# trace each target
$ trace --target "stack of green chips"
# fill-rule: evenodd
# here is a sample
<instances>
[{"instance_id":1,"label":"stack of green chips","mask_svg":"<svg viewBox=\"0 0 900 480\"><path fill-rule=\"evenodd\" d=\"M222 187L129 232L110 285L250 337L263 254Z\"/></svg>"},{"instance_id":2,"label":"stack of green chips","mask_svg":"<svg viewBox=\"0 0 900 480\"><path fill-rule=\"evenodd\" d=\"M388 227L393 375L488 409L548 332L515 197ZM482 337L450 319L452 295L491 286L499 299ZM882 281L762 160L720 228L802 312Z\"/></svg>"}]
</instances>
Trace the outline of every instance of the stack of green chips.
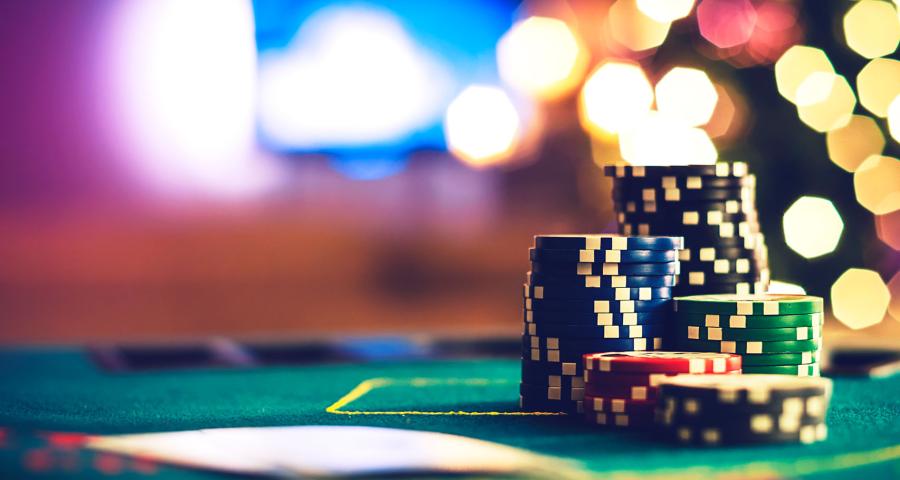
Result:
<instances>
[{"instance_id":1,"label":"stack of green chips","mask_svg":"<svg viewBox=\"0 0 900 480\"><path fill-rule=\"evenodd\" d=\"M819 360L822 343L822 334L824 301L821 297L798 295L779 295L773 294L741 295L724 294L676 297L674 304L675 313L671 331L667 336L668 347L688 351L734 353L742 355L742 373L779 374L803 376L819 376Z\"/></svg>"}]
</instances>

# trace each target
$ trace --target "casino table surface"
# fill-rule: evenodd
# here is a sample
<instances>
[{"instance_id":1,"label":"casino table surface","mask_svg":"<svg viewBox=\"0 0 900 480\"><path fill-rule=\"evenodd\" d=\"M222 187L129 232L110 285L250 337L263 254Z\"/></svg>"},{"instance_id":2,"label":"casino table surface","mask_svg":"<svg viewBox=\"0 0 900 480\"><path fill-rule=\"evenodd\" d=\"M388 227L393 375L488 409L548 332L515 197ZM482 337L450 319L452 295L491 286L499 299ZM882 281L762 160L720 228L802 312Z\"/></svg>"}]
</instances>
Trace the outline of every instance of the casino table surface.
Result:
<instances>
[{"instance_id":1,"label":"casino table surface","mask_svg":"<svg viewBox=\"0 0 900 480\"><path fill-rule=\"evenodd\" d=\"M660 441L650 433L600 429L563 416L529 414L517 411L519 363L511 359L383 362L227 369L204 369L111 373L98 368L85 351L76 348L0 349L0 477L9 479L32 475L42 478L100 478L111 475L120 478L219 478L213 474L165 466L81 450L67 441L73 432L100 434L180 430L217 427L299 425L365 425L436 431L481 438L571 460L587 471L609 478L900 478L900 376L878 379L837 378L828 419L829 438L820 444L716 448L686 448Z\"/></svg>"}]
</instances>

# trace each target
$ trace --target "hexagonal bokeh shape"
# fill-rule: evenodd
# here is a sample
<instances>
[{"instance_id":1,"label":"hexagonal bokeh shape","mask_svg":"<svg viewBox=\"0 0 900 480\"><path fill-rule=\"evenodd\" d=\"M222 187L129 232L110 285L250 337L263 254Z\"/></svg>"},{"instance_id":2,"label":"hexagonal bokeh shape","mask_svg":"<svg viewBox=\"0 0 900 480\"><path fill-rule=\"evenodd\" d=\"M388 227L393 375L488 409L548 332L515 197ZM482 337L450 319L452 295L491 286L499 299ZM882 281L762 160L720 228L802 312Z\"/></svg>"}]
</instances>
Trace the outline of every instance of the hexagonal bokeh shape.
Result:
<instances>
[{"instance_id":1,"label":"hexagonal bokeh shape","mask_svg":"<svg viewBox=\"0 0 900 480\"><path fill-rule=\"evenodd\" d=\"M669 165L714 164L718 157L718 153L707 132L699 128L688 126L668 116L656 111L651 111L638 125L621 133L619 140L620 153L629 163L637 165Z\"/></svg>"},{"instance_id":2,"label":"hexagonal bokeh shape","mask_svg":"<svg viewBox=\"0 0 900 480\"><path fill-rule=\"evenodd\" d=\"M633 63L607 62L589 76L582 90L580 98L580 113L587 129L592 131L599 129L608 133L617 133L634 125L647 115L653 103L653 88L640 66Z\"/></svg>"},{"instance_id":3,"label":"hexagonal bokeh shape","mask_svg":"<svg viewBox=\"0 0 900 480\"><path fill-rule=\"evenodd\" d=\"M817 72L828 73L834 73L834 67L825 52L820 49L808 46L796 45L790 48L776 61L775 66L776 85L780 94L789 101L795 102L797 90L806 78L813 73Z\"/></svg>"},{"instance_id":4,"label":"hexagonal bokeh shape","mask_svg":"<svg viewBox=\"0 0 900 480\"><path fill-rule=\"evenodd\" d=\"M860 71L857 76L856 83L860 104L875 115L883 118L887 116L888 108L893 99L900 95L900 61L886 58L877 58L868 62Z\"/></svg>"},{"instance_id":5,"label":"hexagonal bokeh shape","mask_svg":"<svg viewBox=\"0 0 900 480\"><path fill-rule=\"evenodd\" d=\"M854 188L857 200L866 209L877 215L884 215L900 209L900 162L897 158L879 155L873 155L866 159L857 169L854 174Z\"/></svg>"},{"instance_id":6,"label":"hexagonal bokeh shape","mask_svg":"<svg viewBox=\"0 0 900 480\"><path fill-rule=\"evenodd\" d=\"M860 0L850 8L843 19L843 23L845 38L849 47L865 58L873 58L885 56L894 52L900 42L900 19L894 6L888 2L872 0Z\"/></svg>"},{"instance_id":7,"label":"hexagonal bokeh shape","mask_svg":"<svg viewBox=\"0 0 900 480\"><path fill-rule=\"evenodd\" d=\"M838 75L817 72L812 74L802 83L797 92L798 113L801 120L816 131L824 133L847 125L852 117L853 111L856 105L856 97L845 77Z\"/></svg>"},{"instance_id":8,"label":"hexagonal bokeh shape","mask_svg":"<svg viewBox=\"0 0 900 480\"><path fill-rule=\"evenodd\" d=\"M890 103L888 110L888 126L890 135L895 141L900 142L900 94Z\"/></svg>"},{"instance_id":9,"label":"hexagonal bokeh shape","mask_svg":"<svg viewBox=\"0 0 900 480\"><path fill-rule=\"evenodd\" d=\"M878 273L868 269L851 268L844 272L834 283L831 288L831 304L834 316L845 325L852 329L860 329L872 326L881 322L886 314L890 299L890 292Z\"/></svg>"},{"instance_id":10,"label":"hexagonal bokeh shape","mask_svg":"<svg viewBox=\"0 0 900 480\"><path fill-rule=\"evenodd\" d=\"M676 67L665 74L655 87L657 107L660 112L678 120L689 126L700 126L709 122L717 103L718 95L715 86L704 71L692 68Z\"/></svg>"},{"instance_id":11,"label":"hexagonal bokeh shape","mask_svg":"<svg viewBox=\"0 0 900 480\"><path fill-rule=\"evenodd\" d=\"M826 136L826 143L829 155L832 161L847 172L854 172L869 156L881 154L885 145L885 140L880 128L872 118L854 114L848 124L840 128L828 132Z\"/></svg>"},{"instance_id":12,"label":"hexagonal bokeh shape","mask_svg":"<svg viewBox=\"0 0 900 480\"><path fill-rule=\"evenodd\" d=\"M694 0L637 0L637 7L642 13L658 22L665 23L671 22L685 17L690 14L694 4Z\"/></svg>"},{"instance_id":13,"label":"hexagonal bokeh shape","mask_svg":"<svg viewBox=\"0 0 900 480\"><path fill-rule=\"evenodd\" d=\"M842 235L844 225L843 220L831 201L822 197L804 196L798 199L788 208L783 217L782 225L786 243L793 250L805 258L809 259L818 257L833 252L836 248Z\"/></svg>"},{"instance_id":14,"label":"hexagonal bokeh shape","mask_svg":"<svg viewBox=\"0 0 900 480\"><path fill-rule=\"evenodd\" d=\"M745 44L751 37L757 21L757 12L750 0L704 0L698 5L696 13L697 21L701 35L708 41L719 48L729 48Z\"/></svg>"},{"instance_id":15,"label":"hexagonal bokeh shape","mask_svg":"<svg viewBox=\"0 0 900 480\"><path fill-rule=\"evenodd\" d=\"M474 85L466 88L451 102L447 109L444 128L449 150L466 164L475 167L484 167L498 164L506 160L514 148L521 135L521 121L515 106L509 96L501 88L478 85Z\"/></svg>"},{"instance_id":16,"label":"hexagonal bokeh shape","mask_svg":"<svg viewBox=\"0 0 900 480\"><path fill-rule=\"evenodd\" d=\"M665 41L671 24L667 22L659 22L641 12L637 5L636 0L616 0L614 4L608 9L607 24L610 32L614 40L621 45L632 51L643 51L658 47Z\"/></svg>"},{"instance_id":17,"label":"hexagonal bokeh shape","mask_svg":"<svg viewBox=\"0 0 900 480\"><path fill-rule=\"evenodd\" d=\"M497 47L497 58L498 68L501 78L515 89L543 99L554 99L572 90L577 84L583 74L587 64L587 56L583 47L567 24L560 19L534 16L516 23L500 40Z\"/></svg>"}]
</instances>

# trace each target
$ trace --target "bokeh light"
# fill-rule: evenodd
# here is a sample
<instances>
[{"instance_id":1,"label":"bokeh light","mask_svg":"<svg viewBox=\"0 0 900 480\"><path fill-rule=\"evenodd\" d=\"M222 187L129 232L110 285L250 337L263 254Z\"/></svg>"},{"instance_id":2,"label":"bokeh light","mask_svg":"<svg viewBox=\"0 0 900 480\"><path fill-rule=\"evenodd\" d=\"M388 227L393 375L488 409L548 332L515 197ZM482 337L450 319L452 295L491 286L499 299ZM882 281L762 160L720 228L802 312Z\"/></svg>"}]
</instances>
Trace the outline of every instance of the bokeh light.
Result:
<instances>
[{"instance_id":1,"label":"bokeh light","mask_svg":"<svg viewBox=\"0 0 900 480\"><path fill-rule=\"evenodd\" d=\"M768 64L774 62L790 47L800 42L803 36L803 29L797 24L798 12L798 4L769 0L771 1L756 2L757 18L756 24L750 39L744 47L744 56L752 60L751 64Z\"/></svg>"},{"instance_id":2,"label":"bokeh light","mask_svg":"<svg viewBox=\"0 0 900 480\"><path fill-rule=\"evenodd\" d=\"M900 251L900 209L889 214L881 215L875 216L876 234L881 241L896 251Z\"/></svg>"},{"instance_id":3,"label":"bokeh light","mask_svg":"<svg viewBox=\"0 0 900 480\"><path fill-rule=\"evenodd\" d=\"M844 272L831 287L831 301L833 313L836 318L851 329L861 329L875 325L883 320L890 300L890 294L887 287L877 272L865 269L851 268Z\"/></svg>"},{"instance_id":4,"label":"bokeh light","mask_svg":"<svg viewBox=\"0 0 900 480\"><path fill-rule=\"evenodd\" d=\"M900 160L889 156L873 155L866 159L857 169L854 174L854 185L857 201L868 210L877 215L884 215L900 209Z\"/></svg>"},{"instance_id":5,"label":"bokeh light","mask_svg":"<svg viewBox=\"0 0 900 480\"><path fill-rule=\"evenodd\" d=\"M108 39L109 92L114 106L113 115L125 158L134 162L127 166L144 187L160 195L201 194L224 198L245 198L264 193L281 184L283 171L275 164L254 155L257 78L257 54L254 41L253 10L248 2L237 0L160 0L149 2L122 2L114 12L116 21ZM216 22L207 22L211 14L216 16Z\"/></svg>"},{"instance_id":6,"label":"bokeh light","mask_svg":"<svg viewBox=\"0 0 900 480\"><path fill-rule=\"evenodd\" d=\"M660 23L668 23L685 17L689 15L694 5L694 0L637 0L637 8L645 15Z\"/></svg>"},{"instance_id":7,"label":"bokeh light","mask_svg":"<svg viewBox=\"0 0 900 480\"><path fill-rule=\"evenodd\" d=\"M581 93L579 105L582 122L588 130L594 133L617 133L634 125L647 115L653 103L653 88L643 71L636 63L608 62L599 67L586 81Z\"/></svg>"},{"instance_id":8,"label":"bokeh light","mask_svg":"<svg viewBox=\"0 0 900 480\"><path fill-rule=\"evenodd\" d=\"M842 235L844 226L842 218L830 200L821 197L803 196L793 203L785 212L782 223L785 241L790 248L805 258L809 259L818 257L832 252L836 249Z\"/></svg>"},{"instance_id":9,"label":"bokeh light","mask_svg":"<svg viewBox=\"0 0 900 480\"><path fill-rule=\"evenodd\" d=\"M878 117L886 117L889 105L893 99L900 95L900 61L883 58L877 58L868 62L866 66L861 69L857 76L856 84L860 102L864 107Z\"/></svg>"},{"instance_id":10,"label":"bokeh light","mask_svg":"<svg viewBox=\"0 0 900 480\"><path fill-rule=\"evenodd\" d=\"M449 150L468 165L478 167L494 165L505 161L513 150L520 136L521 124L519 115L510 97L502 90L496 87L474 85L463 90L449 105L445 117L444 128Z\"/></svg>"},{"instance_id":11,"label":"bokeh light","mask_svg":"<svg viewBox=\"0 0 900 480\"><path fill-rule=\"evenodd\" d=\"M854 172L860 164L870 156L882 153L885 145L885 139L878 125L872 118L855 114L848 124L843 127L830 131L826 134L826 142L829 156L833 162L846 171Z\"/></svg>"},{"instance_id":12,"label":"bokeh light","mask_svg":"<svg viewBox=\"0 0 900 480\"><path fill-rule=\"evenodd\" d=\"M694 68L676 67L665 74L657 84L655 89L657 106L659 111L689 126L700 126L706 124L710 119L715 108L718 97L715 87L705 72Z\"/></svg>"},{"instance_id":13,"label":"bokeh light","mask_svg":"<svg viewBox=\"0 0 900 480\"><path fill-rule=\"evenodd\" d=\"M900 94L890 103L888 110L888 126L890 135L895 141L900 142Z\"/></svg>"},{"instance_id":14,"label":"bokeh light","mask_svg":"<svg viewBox=\"0 0 900 480\"><path fill-rule=\"evenodd\" d=\"M757 13L750 0L704 0L698 5L696 15L701 35L708 41L719 48L729 48L745 44L751 38L757 19Z\"/></svg>"},{"instance_id":15,"label":"bokeh light","mask_svg":"<svg viewBox=\"0 0 900 480\"><path fill-rule=\"evenodd\" d=\"M587 54L582 45L565 22L555 18L539 17L531 17L515 24L498 42L497 55L499 73L502 79L512 87L533 96L544 99L554 99L571 91L578 83L584 74L587 64Z\"/></svg>"},{"instance_id":16,"label":"bokeh light","mask_svg":"<svg viewBox=\"0 0 900 480\"><path fill-rule=\"evenodd\" d=\"M856 105L856 98L853 91L845 77L839 75L820 72L815 72L804 81L797 90L797 108L800 119L811 128L822 133L842 127L849 123Z\"/></svg>"},{"instance_id":17,"label":"bokeh light","mask_svg":"<svg viewBox=\"0 0 900 480\"><path fill-rule=\"evenodd\" d=\"M893 276L888 283L887 286L891 297L888 308L888 313L894 320L900 321L900 269Z\"/></svg>"},{"instance_id":18,"label":"bokeh light","mask_svg":"<svg viewBox=\"0 0 900 480\"><path fill-rule=\"evenodd\" d=\"M671 165L714 164L718 157L717 151L705 130L688 126L674 118L653 110L632 128L621 132L619 139L620 152L623 158L630 163L636 165Z\"/></svg>"},{"instance_id":19,"label":"bokeh light","mask_svg":"<svg viewBox=\"0 0 900 480\"><path fill-rule=\"evenodd\" d=\"M776 82L779 93L785 98L793 103L796 103L797 90L804 81L811 75L818 72L833 74L835 69L825 52L817 48L800 45L795 45L787 50L778 60L775 65Z\"/></svg>"},{"instance_id":20,"label":"bokeh light","mask_svg":"<svg viewBox=\"0 0 900 480\"><path fill-rule=\"evenodd\" d=\"M608 9L607 24L613 39L618 43L632 51L643 51L658 47L664 42L668 34L670 26L670 22L659 22L641 12L638 8L636 0L618 0Z\"/></svg>"},{"instance_id":21,"label":"bokeh light","mask_svg":"<svg viewBox=\"0 0 900 480\"><path fill-rule=\"evenodd\" d=\"M786 282L775 280L771 280L765 293L776 294L782 294L805 295L806 291L802 286Z\"/></svg>"},{"instance_id":22,"label":"bokeh light","mask_svg":"<svg viewBox=\"0 0 900 480\"><path fill-rule=\"evenodd\" d=\"M875 58L891 54L895 51L900 41L900 22L895 7L890 3L878 0L860 0L849 9L843 20L844 33L848 46L857 53L866 58Z\"/></svg>"}]
</instances>

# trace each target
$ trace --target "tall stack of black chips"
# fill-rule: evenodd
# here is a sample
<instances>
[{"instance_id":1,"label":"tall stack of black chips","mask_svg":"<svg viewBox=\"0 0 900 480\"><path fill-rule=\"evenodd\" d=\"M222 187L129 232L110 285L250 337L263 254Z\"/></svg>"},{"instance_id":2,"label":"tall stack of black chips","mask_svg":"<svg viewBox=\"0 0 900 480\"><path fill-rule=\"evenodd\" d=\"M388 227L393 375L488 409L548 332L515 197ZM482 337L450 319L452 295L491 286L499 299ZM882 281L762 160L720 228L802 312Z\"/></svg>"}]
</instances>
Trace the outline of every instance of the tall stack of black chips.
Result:
<instances>
[{"instance_id":1,"label":"tall stack of black chips","mask_svg":"<svg viewBox=\"0 0 900 480\"><path fill-rule=\"evenodd\" d=\"M613 194L620 234L629 235L672 235L684 237L684 248L679 251L680 269L678 284L672 291L676 296L721 293L762 293L768 288L769 276L767 250L755 207L755 177L749 174L746 163L737 162L709 165L661 166L604 166L604 174L614 179Z\"/></svg>"},{"instance_id":2,"label":"tall stack of black chips","mask_svg":"<svg viewBox=\"0 0 900 480\"><path fill-rule=\"evenodd\" d=\"M523 287L524 327L522 342L522 380L520 386L520 403L523 410L575 413L582 412L585 389L582 358L584 354L614 351L646 351L660 349L666 320L672 316L671 296L678 269L678 251L682 245L681 237L627 237L615 235L588 234L584 235L538 235L530 252L531 268Z\"/></svg>"}]
</instances>

